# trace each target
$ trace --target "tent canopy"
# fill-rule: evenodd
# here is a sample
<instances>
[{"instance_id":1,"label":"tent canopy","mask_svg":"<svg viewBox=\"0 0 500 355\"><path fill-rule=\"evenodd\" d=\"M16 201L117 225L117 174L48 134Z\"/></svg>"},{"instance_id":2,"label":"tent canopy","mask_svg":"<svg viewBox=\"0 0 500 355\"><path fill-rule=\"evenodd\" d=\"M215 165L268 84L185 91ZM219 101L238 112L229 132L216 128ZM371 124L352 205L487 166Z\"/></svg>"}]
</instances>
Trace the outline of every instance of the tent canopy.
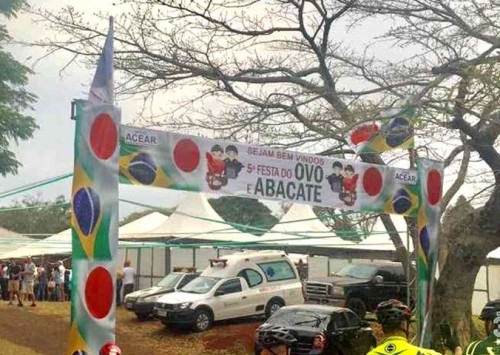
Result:
<instances>
[{"instance_id":1,"label":"tent canopy","mask_svg":"<svg viewBox=\"0 0 500 355\"><path fill-rule=\"evenodd\" d=\"M500 259L500 247L490 252L487 256L488 259Z\"/></svg>"},{"instance_id":2,"label":"tent canopy","mask_svg":"<svg viewBox=\"0 0 500 355\"><path fill-rule=\"evenodd\" d=\"M391 251L396 249L379 218L374 226L373 233L366 238L359 242L345 240L339 237L318 219L311 206L300 204L293 204L277 225L259 239L263 242L280 243L289 246L307 246L307 245L319 247L357 249L378 250L384 250ZM403 241L405 245L407 241Z\"/></svg>"},{"instance_id":3,"label":"tent canopy","mask_svg":"<svg viewBox=\"0 0 500 355\"><path fill-rule=\"evenodd\" d=\"M191 243L195 240L202 241L225 242L245 242L258 241L259 238L251 234L242 232L227 224L210 205L205 195L198 193L189 193L187 197L178 206L173 214L166 221L156 228L147 233L135 236L132 240L143 238L149 238L174 237L176 242L181 241Z\"/></svg>"},{"instance_id":4,"label":"tent canopy","mask_svg":"<svg viewBox=\"0 0 500 355\"><path fill-rule=\"evenodd\" d=\"M4 254L19 248L20 247L32 243L34 239L25 236L9 230L0 227L0 255Z\"/></svg>"},{"instance_id":5,"label":"tent canopy","mask_svg":"<svg viewBox=\"0 0 500 355\"><path fill-rule=\"evenodd\" d=\"M70 254L72 250L71 243L71 229L68 229L42 240L36 241L22 247L0 255L0 259L19 258L29 256L57 254Z\"/></svg>"},{"instance_id":6,"label":"tent canopy","mask_svg":"<svg viewBox=\"0 0 500 355\"><path fill-rule=\"evenodd\" d=\"M142 234L143 235L147 235L154 230L163 224L167 221L169 217L159 212L153 212L124 225L120 227L118 233L120 239L140 238Z\"/></svg>"},{"instance_id":7,"label":"tent canopy","mask_svg":"<svg viewBox=\"0 0 500 355\"><path fill-rule=\"evenodd\" d=\"M299 204L293 204L287 212L276 225L265 234L260 237L258 237L260 242L276 242L289 244L295 242L295 240L302 240L303 237L307 237L306 239L317 237L318 238L336 238L335 233L323 224L317 217L313 210L309 205Z\"/></svg>"},{"instance_id":8,"label":"tent canopy","mask_svg":"<svg viewBox=\"0 0 500 355\"><path fill-rule=\"evenodd\" d=\"M59 233L42 240L34 241L20 248L17 248L8 252L0 254L0 259L19 258L29 256L48 255L71 254L72 250L72 238L71 227ZM166 221L168 217L158 212L154 212L127 224L119 228L119 233L124 233L124 235L131 235L140 234L148 231L153 226L160 224L160 221ZM142 243L135 243L120 241L119 244L119 248L139 246ZM143 230L140 228L146 228Z\"/></svg>"}]
</instances>

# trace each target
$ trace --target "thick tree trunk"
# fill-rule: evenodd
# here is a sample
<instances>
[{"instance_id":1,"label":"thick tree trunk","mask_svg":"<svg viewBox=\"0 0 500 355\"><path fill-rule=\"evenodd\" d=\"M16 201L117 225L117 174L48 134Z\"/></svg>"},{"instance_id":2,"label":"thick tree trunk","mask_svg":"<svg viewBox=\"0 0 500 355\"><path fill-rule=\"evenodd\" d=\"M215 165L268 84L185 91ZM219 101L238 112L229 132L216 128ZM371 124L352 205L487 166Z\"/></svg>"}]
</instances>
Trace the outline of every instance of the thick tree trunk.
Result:
<instances>
[{"instance_id":1,"label":"thick tree trunk","mask_svg":"<svg viewBox=\"0 0 500 355\"><path fill-rule=\"evenodd\" d=\"M456 205L447 212L443 220L442 239L446 241L448 252L445 262L441 269L440 275L435 287L432 315L434 327L434 347L437 347L441 340L438 324L442 321L448 321L454 329L461 346L469 344L472 324L471 319L472 314L471 307L475 280L480 268L485 262L487 254L498 245L497 241L484 233L481 228L485 214L473 209L464 198L460 198Z\"/></svg>"}]
</instances>

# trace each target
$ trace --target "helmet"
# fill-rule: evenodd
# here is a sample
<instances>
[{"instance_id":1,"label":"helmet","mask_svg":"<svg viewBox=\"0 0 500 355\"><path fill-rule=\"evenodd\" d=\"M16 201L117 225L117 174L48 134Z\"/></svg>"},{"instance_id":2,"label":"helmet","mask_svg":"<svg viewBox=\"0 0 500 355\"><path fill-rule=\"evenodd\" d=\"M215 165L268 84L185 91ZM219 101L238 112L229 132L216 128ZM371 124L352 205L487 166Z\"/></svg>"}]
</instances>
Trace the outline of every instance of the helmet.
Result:
<instances>
[{"instance_id":1,"label":"helmet","mask_svg":"<svg viewBox=\"0 0 500 355\"><path fill-rule=\"evenodd\" d=\"M120 347L113 343L106 343L100 350L99 355L121 355L122 353Z\"/></svg>"},{"instance_id":2,"label":"helmet","mask_svg":"<svg viewBox=\"0 0 500 355\"><path fill-rule=\"evenodd\" d=\"M500 299L496 299L498 300L491 301L486 304L481 312L480 316L479 318L484 321L487 320L492 320L496 318L496 317L500 315Z\"/></svg>"},{"instance_id":3,"label":"helmet","mask_svg":"<svg viewBox=\"0 0 500 355\"><path fill-rule=\"evenodd\" d=\"M375 312L377 319L378 323L385 325L397 325L405 321L411 320L412 313L410 309L403 303L398 300L394 299L390 299L390 300L379 303L377 307Z\"/></svg>"}]
</instances>

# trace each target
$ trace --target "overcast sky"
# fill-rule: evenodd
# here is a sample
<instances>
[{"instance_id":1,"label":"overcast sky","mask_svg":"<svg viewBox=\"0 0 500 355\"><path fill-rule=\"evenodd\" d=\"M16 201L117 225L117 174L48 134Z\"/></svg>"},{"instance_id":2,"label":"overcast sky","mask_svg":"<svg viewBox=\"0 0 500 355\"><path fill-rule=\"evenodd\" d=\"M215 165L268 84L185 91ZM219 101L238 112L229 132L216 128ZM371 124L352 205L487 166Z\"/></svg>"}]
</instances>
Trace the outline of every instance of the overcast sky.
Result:
<instances>
[{"instance_id":1,"label":"overcast sky","mask_svg":"<svg viewBox=\"0 0 500 355\"><path fill-rule=\"evenodd\" d=\"M40 128L35 134L35 138L26 142L20 142L19 146L12 148L23 165L16 176L0 177L0 192L73 171L73 154L74 122L70 120L70 102L76 98L86 98L94 72L75 63L63 72L59 72L69 58L61 53L43 60L34 67L35 74L31 76L28 89L39 97L32 113L36 118ZM183 198L185 193L164 189L146 188L124 185L120 185L120 198L136 201L151 205L175 207ZM104 11L115 17L120 9L113 6L113 0L64 0L30 0L31 4L55 11L59 10L62 4L70 4L80 10L88 12ZM12 37L21 41L33 41L51 35L44 28L33 23L28 15L22 14L19 18L8 22L8 28ZM71 178L37 190L46 199L52 199L61 193L69 199L71 191ZM39 58L42 53L39 49L30 47L11 46L7 47L21 63L32 63L34 58ZM126 124L132 121L139 109L139 102L127 101L118 103L122 110L122 122ZM120 203L120 216L121 218L138 209L128 204ZM5 205L11 203L12 199L0 200L0 204ZM104 28L108 23L98 25ZM392 48L396 51L401 51L400 48ZM23 196L16 196L17 200ZM374 28L378 25L372 24Z\"/></svg>"},{"instance_id":2,"label":"overcast sky","mask_svg":"<svg viewBox=\"0 0 500 355\"><path fill-rule=\"evenodd\" d=\"M35 138L12 147L14 152L23 165L16 176L10 175L5 178L0 177L0 192L73 171L73 156L74 122L70 120L70 104L73 98L85 98L94 73L80 65L74 65L60 74L60 70L68 58L61 53L39 62L34 68L35 73L30 78L28 89L38 96L38 101L34 106L34 110L31 114L35 117L40 128L35 134ZM137 201L147 204L161 206L176 206L186 193L165 189L136 187L120 185L120 198ZM29 16L22 14L19 18L8 22L8 28L12 37L17 40L32 41L50 35L41 26L33 24ZM25 193L28 194L41 193L44 199L52 199L61 193L69 199L71 192L71 178ZM71 0L71 4L78 9L94 12L98 10L115 12L112 1L80 0ZM34 58L39 58L42 52L38 49L28 47L11 46L7 47L21 63L32 63ZM126 123L131 121L137 111L136 102L121 102L120 106L123 113L122 122ZM58 0L30 0L31 5L39 5L56 11L61 4L70 2ZM121 218L138 209L130 204L120 203L120 214ZM17 195L12 198L0 199L0 204L7 205L14 199L19 199L24 195ZM102 4L109 4L107 8Z\"/></svg>"}]
</instances>

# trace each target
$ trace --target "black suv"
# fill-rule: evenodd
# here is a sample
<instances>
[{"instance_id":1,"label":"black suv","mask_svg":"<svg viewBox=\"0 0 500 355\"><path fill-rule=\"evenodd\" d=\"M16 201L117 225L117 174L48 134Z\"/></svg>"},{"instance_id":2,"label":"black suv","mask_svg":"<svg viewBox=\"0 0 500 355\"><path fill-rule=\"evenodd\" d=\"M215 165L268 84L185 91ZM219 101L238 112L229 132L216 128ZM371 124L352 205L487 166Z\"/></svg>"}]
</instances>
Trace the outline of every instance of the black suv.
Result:
<instances>
[{"instance_id":1,"label":"black suv","mask_svg":"<svg viewBox=\"0 0 500 355\"><path fill-rule=\"evenodd\" d=\"M192 280L198 277L200 273L190 269L189 271L177 272L176 271L169 274L160 281L155 286L130 293L125 297L124 302L126 308L130 311L134 312L139 320L144 320L152 316L154 305L157 299L165 294L177 291Z\"/></svg>"},{"instance_id":2,"label":"black suv","mask_svg":"<svg viewBox=\"0 0 500 355\"><path fill-rule=\"evenodd\" d=\"M346 265L341 269L330 277L307 280L304 286L305 299L307 303L326 303L338 306L344 306L349 308L358 314L361 318L365 317L367 311L373 311L380 302L392 298L407 302L407 288L406 273L401 263L389 262L373 262L369 263L353 263Z\"/></svg>"},{"instance_id":3,"label":"black suv","mask_svg":"<svg viewBox=\"0 0 500 355\"><path fill-rule=\"evenodd\" d=\"M376 340L373 330L352 311L346 308L323 305L297 305L283 307L277 311L263 324L255 332L254 355L260 355L264 352L275 354L290 354L294 355L305 354L335 354L352 355L367 354L371 348L376 347Z\"/></svg>"}]
</instances>

